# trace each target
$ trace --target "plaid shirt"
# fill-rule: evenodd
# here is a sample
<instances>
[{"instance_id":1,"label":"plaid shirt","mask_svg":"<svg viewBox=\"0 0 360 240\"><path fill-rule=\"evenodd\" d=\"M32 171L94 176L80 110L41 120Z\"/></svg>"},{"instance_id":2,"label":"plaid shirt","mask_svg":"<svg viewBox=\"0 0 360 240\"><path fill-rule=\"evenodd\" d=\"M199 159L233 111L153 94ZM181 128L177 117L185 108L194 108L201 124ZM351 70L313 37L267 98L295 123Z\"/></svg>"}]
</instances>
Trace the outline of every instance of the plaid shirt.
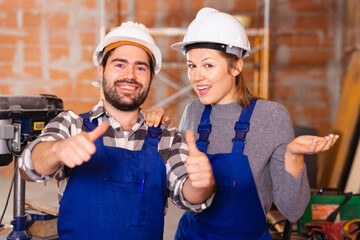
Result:
<instances>
[{"instance_id":1,"label":"plaid shirt","mask_svg":"<svg viewBox=\"0 0 360 240\"><path fill-rule=\"evenodd\" d=\"M210 206L213 196L204 203L195 205L191 204L184 199L182 192L182 186L188 176L185 169L185 160L188 155L188 148L180 133L174 128L166 128L162 126L163 131L158 146L158 151L165 163L167 175L167 195L170 196L174 204L181 208L192 211L198 212ZM53 176L57 180L59 189L58 190L59 202L65 190L69 177L67 171L68 168L62 165L54 175L47 176L38 174L34 168L31 153L36 144L43 141L49 141L62 140L78 134L86 129L83 124L82 118L71 111L64 111L52 120L41 133L38 138L27 146L19 159L19 166L26 172L29 177L38 182L44 182L52 180ZM145 124L141 109L136 123L132 128L129 133L125 136L121 126L115 119L106 113L102 99L98 104L94 106L90 113L90 120L97 119L100 125L103 121L108 121L110 125L108 130L103 136L104 145L107 146L123 148L134 151L141 150L143 144L147 133L147 127ZM167 209L166 204L165 213Z\"/></svg>"}]
</instances>

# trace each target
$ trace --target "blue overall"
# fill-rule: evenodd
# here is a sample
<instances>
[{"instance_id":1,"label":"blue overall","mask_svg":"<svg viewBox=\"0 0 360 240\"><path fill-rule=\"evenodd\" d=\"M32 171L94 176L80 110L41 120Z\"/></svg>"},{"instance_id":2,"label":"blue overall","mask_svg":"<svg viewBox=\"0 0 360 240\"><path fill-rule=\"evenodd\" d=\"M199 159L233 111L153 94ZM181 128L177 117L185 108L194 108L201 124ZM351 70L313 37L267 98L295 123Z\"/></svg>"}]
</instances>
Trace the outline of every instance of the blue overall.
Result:
<instances>
[{"instance_id":1,"label":"blue overall","mask_svg":"<svg viewBox=\"0 0 360 240\"><path fill-rule=\"evenodd\" d=\"M251 101L250 105L243 109L240 115L239 120L235 125L235 136L231 153L207 154L212 166L216 182L217 188L213 202L210 207L200 213L195 213L186 211L180 220L175 239L180 240L188 239L195 240L210 240L214 239L219 240L250 239L271 239L271 236L267 228L265 215L257 193L255 182L252 174L247 156L243 154L244 146L246 142L246 134L249 129L249 123L256 101ZM202 115L201 122L198 128L199 138L197 141L197 146L201 152L206 153L209 142L208 138L211 131L210 117L211 109L211 105L207 105L204 110Z\"/></svg>"},{"instance_id":2,"label":"blue overall","mask_svg":"<svg viewBox=\"0 0 360 240\"><path fill-rule=\"evenodd\" d=\"M60 205L58 224L58 234L61 240L122 239L135 239L158 240L163 238L164 216L164 209L166 201L166 166L157 150L161 128L148 128L147 136L141 150L135 151L114 147L104 146L102 136L95 141L97 151L92 157L90 161L72 169L70 178ZM96 119L90 122L88 113L81 115L89 132L96 128L98 124Z\"/></svg>"}]
</instances>

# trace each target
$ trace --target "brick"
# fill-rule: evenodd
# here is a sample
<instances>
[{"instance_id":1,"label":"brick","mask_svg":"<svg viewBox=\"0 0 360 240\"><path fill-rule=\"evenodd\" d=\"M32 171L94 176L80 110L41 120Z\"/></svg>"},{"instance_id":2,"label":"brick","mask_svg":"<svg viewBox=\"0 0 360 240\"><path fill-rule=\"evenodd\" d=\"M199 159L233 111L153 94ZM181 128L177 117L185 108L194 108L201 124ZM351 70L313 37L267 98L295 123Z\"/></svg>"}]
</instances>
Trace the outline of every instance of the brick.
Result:
<instances>
[{"instance_id":1,"label":"brick","mask_svg":"<svg viewBox=\"0 0 360 240\"><path fill-rule=\"evenodd\" d=\"M99 19L98 15L97 15L93 12L87 11L89 12L83 12L78 16L76 18L77 26L79 26L80 27L75 30L77 31L84 30L98 32L100 27ZM94 31L95 30L97 31Z\"/></svg>"},{"instance_id":2,"label":"brick","mask_svg":"<svg viewBox=\"0 0 360 240\"><path fill-rule=\"evenodd\" d=\"M52 61L60 60L65 58L66 59L70 58L69 57L69 48L67 47L50 47L48 51L49 53L49 60Z\"/></svg>"},{"instance_id":3,"label":"brick","mask_svg":"<svg viewBox=\"0 0 360 240\"><path fill-rule=\"evenodd\" d=\"M325 86L306 86L306 90L305 90L308 96L311 96L311 100L312 99L315 101L323 102L327 102L331 99L329 99L329 95L328 88Z\"/></svg>"},{"instance_id":4,"label":"brick","mask_svg":"<svg viewBox=\"0 0 360 240\"><path fill-rule=\"evenodd\" d=\"M184 18L182 14L178 14L174 13L175 14L168 14L163 17L163 23L164 23L166 27L176 27L181 26L184 20Z\"/></svg>"},{"instance_id":5,"label":"brick","mask_svg":"<svg viewBox=\"0 0 360 240\"><path fill-rule=\"evenodd\" d=\"M284 85L298 83L298 82L302 83L306 82L313 83L318 85L320 83L325 81L326 77L326 71L327 71L325 66L302 66L300 67L296 67L281 69L277 69L273 78L272 77L272 82L276 85Z\"/></svg>"},{"instance_id":6,"label":"brick","mask_svg":"<svg viewBox=\"0 0 360 240\"><path fill-rule=\"evenodd\" d=\"M13 73L13 64L11 63L4 63L0 61L0 79L9 78L14 78L19 76L15 73Z\"/></svg>"},{"instance_id":7,"label":"brick","mask_svg":"<svg viewBox=\"0 0 360 240\"><path fill-rule=\"evenodd\" d=\"M292 86L276 86L278 87L273 87L268 91L272 93L271 94L272 98L276 98L277 101L279 101L283 102L290 99L293 99L295 95L294 90Z\"/></svg>"},{"instance_id":8,"label":"brick","mask_svg":"<svg viewBox=\"0 0 360 240\"><path fill-rule=\"evenodd\" d=\"M313 65L326 65L329 60L333 58L333 53L332 49L291 49L289 54L290 58L289 60L289 64L294 64Z\"/></svg>"},{"instance_id":9,"label":"brick","mask_svg":"<svg viewBox=\"0 0 360 240\"><path fill-rule=\"evenodd\" d=\"M22 30L6 29L1 34L0 40L0 44L15 44L19 41L22 41L27 44L38 44L40 41L40 34L39 30Z\"/></svg>"},{"instance_id":10,"label":"brick","mask_svg":"<svg viewBox=\"0 0 360 240\"><path fill-rule=\"evenodd\" d=\"M30 94L54 94L48 90L49 86L47 86L43 84L37 83L38 84L33 84L33 85L28 87L27 89L27 93Z\"/></svg>"},{"instance_id":11,"label":"brick","mask_svg":"<svg viewBox=\"0 0 360 240\"><path fill-rule=\"evenodd\" d=\"M210 7L214 7L215 6L208 5L207 6L206 1L202 0L199 0L195 1L190 1L190 5L188 9L187 8L187 13L190 13L188 12L189 10L193 13L190 14L193 16L189 18L191 19L195 18L197 12L202 8L206 6Z\"/></svg>"},{"instance_id":12,"label":"brick","mask_svg":"<svg viewBox=\"0 0 360 240\"><path fill-rule=\"evenodd\" d=\"M82 46L96 46L96 45L98 42L97 35L94 31L92 32L88 31L90 32L80 32L80 37Z\"/></svg>"},{"instance_id":13,"label":"brick","mask_svg":"<svg viewBox=\"0 0 360 240\"><path fill-rule=\"evenodd\" d=\"M48 38L48 42L51 46L51 44L58 45L68 45L69 43L69 35L70 35L68 31L65 30L67 29L49 29L47 30Z\"/></svg>"},{"instance_id":14,"label":"brick","mask_svg":"<svg viewBox=\"0 0 360 240\"><path fill-rule=\"evenodd\" d=\"M39 47L31 46L25 46L24 53L24 61L27 62L40 62L41 60L41 49Z\"/></svg>"},{"instance_id":15,"label":"brick","mask_svg":"<svg viewBox=\"0 0 360 240\"><path fill-rule=\"evenodd\" d=\"M327 31L330 29L332 29L335 24L335 18L325 14L309 15L303 15L291 13L284 13L280 15L275 15L272 22L272 26L276 28L281 29L282 31L291 29L292 30L298 29L315 30L322 29Z\"/></svg>"},{"instance_id":16,"label":"brick","mask_svg":"<svg viewBox=\"0 0 360 240\"><path fill-rule=\"evenodd\" d=\"M145 13L138 11L140 12L136 12L136 16L135 17L136 21L140 22L141 23L150 28L151 27L155 26L156 21L157 17L157 16L156 12L152 13Z\"/></svg>"},{"instance_id":17,"label":"brick","mask_svg":"<svg viewBox=\"0 0 360 240\"><path fill-rule=\"evenodd\" d=\"M90 48L82 48L81 51L81 58L83 63L89 63L91 68L94 67L95 70L95 66L93 62L93 55L95 48L94 46Z\"/></svg>"},{"instance_id":18,"label":"brick","mask_svg":"<svg viewBox=\"0 0 360 240\"><path fill-rule=\"evenodd\" d=\"M26 10L32 9L32 10L41 8L41 1L39 0L16 0L18 1L10 0L3 0L1 1L0 2L0 9L28 9Z\"/></svg>"},{"instance_id":19,"label":"brick","mask_svg":"<svg viewBox=\"0 0 360 240\"><path fill-rule=\"evenodd\" d=\"M263 6L262 5L263 2L256 1L240 0L235 0L233 6L232 10L231 8L231 13L229 12L230 14L242 12L256 12L258 8L259 9L262 9Z\"/></svg>"},{"instance_id":20,"label":"brick","mask_svg":"<svg viewBox=\"0 0 360 240\"><path fill-rule=\"evenodd\" d=\"M168 1L162 2L167 4L164 4L160 5L160 10L163 11L167 12L169 14L173 14L181 12L183 12L187 9L184 8L186 7L185 5L186 1L170 0Z\"/></svg>"},{"instance_id":21,"label":"brick","mask_svg":"<svg viewBox=\"0 0 360 240\"><path fill-rule=\"evenodd\" d=\"M149 12L153 12L155 15L157 10L158 5L157 0L136 0L135 3L135 7L136 11L134 12L145 12L143 11Z\"/></svg>"},{"instance_id":22,"label":"brick","mask_svg":"<svg viewBox=\"0 0 360 240\"><path fill-rule=\"evenodd\" d=\"M97 5L97 1L95 0L81 0L80 4L81 4L82 7L84 7L88 9L96 9Z\"/></svg>"},{"instance_id":23,"label":"brick","mask_svg":"<svg viewBox=\"0 0 360 240\"><path fill-rule=\"evenodd\" d=\"M13 11L7 11L5 12L1 12L0 17L0 26L7 27L17 27L18 23L17 18L17 12Z\"/></svg>"},{"instance_id":24,"label":"brick","mask_svg":"<svg viewBox=\"0 0 360 240\"><path fill-rule=\"evenodd\" d=\"M52 84L51 89L51 93L54 94L60 98L65 98L72 97L73 95L73 86L71 82L72 81L63 81L59 82L55 83L57 84Z\"/></svg>"},{"instance_id":25,"label":"brick","mask_svg":"<svg viewBox=\"0 0 360 240\"><path fill-rule=\"evenodd\" d=\"M23 21L22 23L23 27L41 27L42 23L43 15L41 13L28 11L24 11L23 16Z\"/></svg>"},{"instance_id":26,"label":"brick","mask_svg":"<svg viewBox=\"0 0 360 240\"><path fill-rule=\"evenodd\" d=\"M49 70L50 76L50 77L52 80L57 79L68 79L66 80L70 79L70 75L69 72L65 71L62 71L50 68Z\"/></svg>"},{"instance_id":27,"label":"brick","mask_svg":"<svg viewBox=\"0 0 360 240\"><path fill-rule=\"evenodd\" d=\"M95 81L96 81L97 77L97 71L95 66L87 69L85 69L79 72L78 73L76 77L76 80L90 80L88 79Z\"/></svg>"},{"instance_id":28,"label":"brick","mask_svg":"<svg viewBox=\"0 0 360 240\"><path fill-rule=\"evenodd\" d=\"M281 45L285 45L291 47L332 47L334 43L334 36L329 34L324 31L315 31L307 33L304 33L300 31L294 31L296 32L286 33L278 33L276 36L275 42L277 46Z\"/></svg>"},{"instance_id":29,"label":"brick","mask_svg":"<svg viewBox=\"0 0 360 240\"><path fill-rule=\"evenodd\" d=\"M13 93L11 89L14 86L11 84L0 84L0 94L5 95L9 95L13 94Z\"/></svg>"},{"instance_id":30,"label":"brick","mask_svg":"<svg viewBox=\"0 0 360 240\"><path fill-rule=\"evenodd\" d=\"M277 48L277 52L276 52L273 57L276 60L272 62L281 66L302 65L326 65L329 60L333 58L333 52L331 48L324 48L320 49L314 48Z\"/></svg>"},{"instance_id":31,"label":"brick","mask_svg":"<svg viewBox=\"0 0 360 240\"><path fill-rule=\"evenodd\" d=\"M284 9L285 10L291 10L299 12L299 11L312 12L330 12L331 10L335 11L336 7L336 1L328 0L305 0L301 1L289 1L288 4L279 4L280 10Z\"/></svg>"},{"instance_id":32,"label":"brick","mask_svg":"<svg viewBox=\"0 0 360 240\"><path fill-rule=\"evenodd\" d=\"M315 127L318 131L318 136L325 136L331 133L332 133L331 128L331 124L326 120L313 120L309 119L308 121L308 125L311 126ZM331 118L329 117L328 117L329 119Z\"/></svg>"},{"instance_id":33,"label":"brick","mask_svg":"<svg viewBox=\"0 0 360 240\"><path fill-rule=\"evenodd\" d=\"M5 61L10 62L8 61L13 61L15 56L16 50L16 48L11 46L12 47L8 47L0 46L0 61Z\"/></svg>"},{"instance_id":34,"label":"brick","mask_svg":"<svg viewBox=\"0 0 360 240\"><path fill-rule=\"evenodd\" d=\"M94 68L95 69L95 65L93 65L93 54L95 49L95 45L90 48L82 48L81 50L82 58L81 56L82 62L87 62L91 64Z\"/></svg>"},{"instance_id":35,"label":"brick","mask_svg":"<svg viewBox=\"0 0 360 240\"><path fill-rule=\"evenodd\" d=\"M53 28L65 28L69 26L69 14L67 13L49 13L44 15L44 20L46 24L46 26Z\"/></svg>"},{"instance_id":36,"label":"brick","mask_svg":"<svg viewBox=\"0 0 360 240\"><path fill-rule=\"evenodd\" d=\"M87 98L100 99L100 88L95 87L89 82L85 83L77 83L75 89L75 96L81 98Z\"/></svg>"},{"instance_id":37,"label":"brick","mask_svg":"<svg viewBox=\"0 0 360 240\"><path fill-rule=\"evenodd\" d=\"M24 66L24 72L28 77L37 78L42 78L42 66L30 65L26 65L28 66Z\"/></svg>"},{"instance_id":38,"label":"brick","mask_svg":"<svg viewBox=\"0 0 360 240\"><path fill-rule=\"evenodd\" d=\"M114 9L123 10L127 10L129 6L129 5L128 1L114 1L118 4L120 5L115 5L118 7L116 8Z\"/></svg>"},{"instance_id":39,"label":"brick","mask_svg":"<svg viewBox=\"0 0 360 240\"><path fill-rule=\"evenodd\" d=\"M90 101L88 102L84 102L83 100L79 99L63 99L64 107L64 109L68 110L70 109L74 111L75 113L79 114L90 111L94 105L96 105L99 100L100 99Z\"/></svg>"}]
</instances>

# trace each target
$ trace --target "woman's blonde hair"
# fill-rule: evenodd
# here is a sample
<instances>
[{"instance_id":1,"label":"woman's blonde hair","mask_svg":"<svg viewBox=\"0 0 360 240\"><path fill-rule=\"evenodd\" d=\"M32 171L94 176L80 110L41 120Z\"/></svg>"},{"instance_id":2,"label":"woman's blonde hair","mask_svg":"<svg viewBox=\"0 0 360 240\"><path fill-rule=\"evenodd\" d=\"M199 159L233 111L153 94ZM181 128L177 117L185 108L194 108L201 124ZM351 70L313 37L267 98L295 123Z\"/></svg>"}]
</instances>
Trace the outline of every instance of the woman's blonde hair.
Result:
<instances>
[{"instance_id":1,"label":"woman's blonde hair","mask_svg":"<svg viewBox=\"0 0 360 240\"><path fill-rule=\"evenodd\" d=\"M235 91L237 101L242 107L246 107L250 102L250 100L255 99L260 99L260 97L254 95L248 86L242 74L242 72L241 72L236 76L235 80L236 92ZM219 51L220 54L227 60L229 69L229 73L230 73L235 64L238 60L239 58L235 55Z\"/></svg>"}]
</instances>

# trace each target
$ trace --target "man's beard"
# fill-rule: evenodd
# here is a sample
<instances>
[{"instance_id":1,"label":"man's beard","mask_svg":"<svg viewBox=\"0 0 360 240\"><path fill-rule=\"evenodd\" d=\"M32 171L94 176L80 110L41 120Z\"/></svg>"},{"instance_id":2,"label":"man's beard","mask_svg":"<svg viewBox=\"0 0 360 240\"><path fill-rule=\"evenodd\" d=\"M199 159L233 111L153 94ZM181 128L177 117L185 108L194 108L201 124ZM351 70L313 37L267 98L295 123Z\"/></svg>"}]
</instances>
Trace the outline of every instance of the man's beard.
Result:
<instances>
[{"instance_id":1,"label":"man's beard","mask_svg":"<svg viewBox=\"0 0 360 240\"><path fill-rule=\"evenodd\" d=\"M118 94L117 90L116 85L120 83L128 83L137 85L137 86L140 90L144 87L143 86L134 80L130 79L128 79L118 80L113 83L113 85L108 84L106 79L104 76L102 83L104 96L107 102L109 102L111 105L119 110L124 111L132 111L139 108L140 106L145 100L149 92L150 87L150 83L148 87L148 88L135 94L130 94L122 93L122 96Z\"/></svg>"}]
</instances>

